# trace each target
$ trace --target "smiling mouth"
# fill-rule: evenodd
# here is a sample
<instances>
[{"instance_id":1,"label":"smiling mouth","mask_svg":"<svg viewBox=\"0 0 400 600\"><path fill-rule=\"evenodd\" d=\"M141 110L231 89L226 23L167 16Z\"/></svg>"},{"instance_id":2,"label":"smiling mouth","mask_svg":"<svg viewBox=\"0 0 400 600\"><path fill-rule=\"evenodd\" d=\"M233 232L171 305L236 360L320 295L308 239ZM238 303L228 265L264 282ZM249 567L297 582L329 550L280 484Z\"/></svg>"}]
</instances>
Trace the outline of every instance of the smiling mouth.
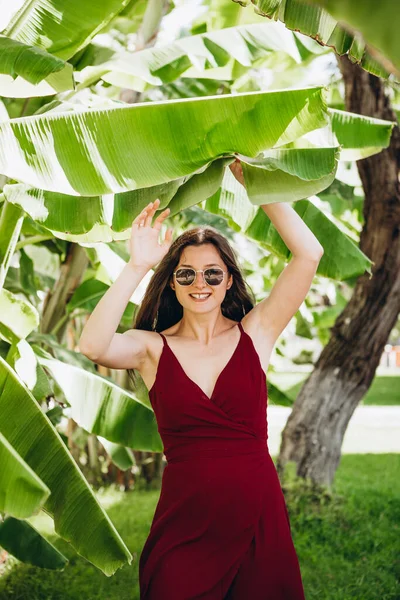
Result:
<instances>
[{"instance_id":1,"label":"smiling mouth","mask_svg":"<svg viewBox=\"0 0 400 600\"><path fill-rule=\"evenodd\" d=\"M207 298L211 296L211 294L209 293L205 294L189 294L190 297L195 300L202 301L206 300Z\"/></svg>"}]
</instances>

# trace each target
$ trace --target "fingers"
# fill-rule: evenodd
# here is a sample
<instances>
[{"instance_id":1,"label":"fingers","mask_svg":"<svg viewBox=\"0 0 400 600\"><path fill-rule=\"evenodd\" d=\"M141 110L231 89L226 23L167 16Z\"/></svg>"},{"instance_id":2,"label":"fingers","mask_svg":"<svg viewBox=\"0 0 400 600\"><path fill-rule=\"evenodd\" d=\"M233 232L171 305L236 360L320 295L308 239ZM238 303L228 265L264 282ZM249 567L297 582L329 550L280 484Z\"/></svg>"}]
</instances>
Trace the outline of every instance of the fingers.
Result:
<instances>
[{"instance_id":1,"label":"fingers","mask_svg":"<svg viewBox=\"0 0 400 600\"><path fill-rule=\"evenodd\" d=\"M150 202L137 216L134 220L133 219L132 225L143 226L150 224L151 226L151 212L153 208L153 205L157 205L155 206L155 210L159 204L155 204L160 202L158 198L154 203ZM147 222L150 220L150 223ZM154 214L154 210L153 212L152 214ZM150 218L149 220L149 216L150 214Z\"/></svg>"},{"instance_id":2,"label":"fingers","mask_svg":"<svg viewBox=\"0 0 400 600\"><path fill-rule=\"evenodd\" d=\"M145 226L151 227L152 219L153 215L154 217L155 212L158 208L160 201L159 199L154 200L156 201L150 203L147 208L147 213L145 221Z\"/></svg>"},{"instance_id":3,"label":"fingers","mask_svg":"<svg viewBox=\"0 0 400 600\"><path fill-rule=\"evenodd\" d=\"M132 225L151 227L151 223L152 219L160 204L160 200L156 199L154 202L150 202L137 216L133 221ZM156 219L154 223L154 228L160 231L162 223L168 216L170 212L170 208L165 208Z\"/></svg>"},{"instance_id":4,"label":"fingers","mask_svg":"<svg viewBox=\"0 0 400 600\"><path fill-rule=\"evenodd\" d=\"M136 226L144 225L147 214L147 211L150 205L150 204L142 210L135 218L132 223L132 225L138 225Z\"/></svg>"}]
</instances>

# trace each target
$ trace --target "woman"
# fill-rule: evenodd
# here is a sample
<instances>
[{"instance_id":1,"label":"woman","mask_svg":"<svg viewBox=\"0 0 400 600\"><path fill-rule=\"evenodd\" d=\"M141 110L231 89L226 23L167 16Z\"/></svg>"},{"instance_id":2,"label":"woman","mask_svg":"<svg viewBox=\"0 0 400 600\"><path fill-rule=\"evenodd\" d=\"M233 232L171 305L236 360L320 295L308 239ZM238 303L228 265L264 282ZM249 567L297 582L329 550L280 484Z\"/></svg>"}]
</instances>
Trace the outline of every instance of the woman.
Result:
<instances>
[{"instance_id":1,"label":"woman","mask_svg":"<svg viewBox=\"0 0 400 600\"><path fill-rule=\"evenodd\" d=\"M149 205L133 220L130 246L131 258L123 271L98 304L86 324L80 340L80 351L98 363L112 368L137 370L148 388L167 462L163 475L161 492L149 534L139 560L140 599L148 600L305 600L299 566L291 535L289 518L278 476L267 447L267 400L266 373L271 353L276 340L306 297L323 252L323 247L289 204L270 204L262 206L293 255L268 296L255 306L248 294L233 252L226 239L212 228L196 227L184 233L172 243L172 230L168 228L163 243L158 242L160 229L170 210L165 210L151 223L159 204L157 200ZM116 330L130 297L148 271L158 265L148 286L132 330L117 335ZM243 175L238 161L230 168L243 185Z\"/></svg>"}]
</instances>

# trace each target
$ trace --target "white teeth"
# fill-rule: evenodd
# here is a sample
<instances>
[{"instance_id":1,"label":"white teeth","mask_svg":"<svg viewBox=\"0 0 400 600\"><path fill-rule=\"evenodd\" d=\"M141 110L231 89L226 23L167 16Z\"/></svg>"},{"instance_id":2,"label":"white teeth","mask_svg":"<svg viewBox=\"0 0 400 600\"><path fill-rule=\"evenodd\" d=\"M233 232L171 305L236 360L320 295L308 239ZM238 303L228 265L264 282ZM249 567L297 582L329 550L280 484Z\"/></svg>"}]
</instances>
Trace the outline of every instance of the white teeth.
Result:
<instances>
[{"instance_id":1,"label":"white teeth","mask_svg":"<svg viewBox=\"0 0 400 600\"><path fill-rule=\"evenodd\" d=\"M211 294L189 294L193 297L198 299L202 299L207 297Z\"/></svg>"}]
</instances>

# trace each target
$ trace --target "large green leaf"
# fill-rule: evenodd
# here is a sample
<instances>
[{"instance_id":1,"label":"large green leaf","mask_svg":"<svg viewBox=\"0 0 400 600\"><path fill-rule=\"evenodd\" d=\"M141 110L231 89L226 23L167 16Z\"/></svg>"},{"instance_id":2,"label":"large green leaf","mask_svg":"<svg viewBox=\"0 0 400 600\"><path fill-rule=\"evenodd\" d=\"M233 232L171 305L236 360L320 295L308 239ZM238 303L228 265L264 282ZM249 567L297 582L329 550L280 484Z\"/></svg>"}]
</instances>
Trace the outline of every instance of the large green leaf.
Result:
<instances>
[{"instance_id":1,"label":"large green leaf","mask_svg":"<svg viewBox=\"0 0 400 600\"><path fill-rule=\"evenodd\" d=\"M254 160L242 160L243 173L248 197L252 204L259 205L277 202L286 202L299 200L315 194L327 188L334 181L339 152L337 148L316 148L267 150Z\"/></svg>"},{"instance_id":2,"label":"large green leaf","mask_svg":"<svg viewBox=\"0 0 400 600\"><path fill-rule=\"evenodd\" d=\"M40 49L0 35L0 92L2 97L29 97L35 95L47 95L45 90L47 85L50 94L72 89L74 85L72 65ZM46 79L46 84L35 90L37 84Z\"/></svg>"},{"instance_id":3,"label":"large green leaf","mask_svg":"<svg viewBox=\"0 0 400 600\"><path fill-rule=\"evenodd\" d=\"M20 381L14 370L0 357L0 430L6 439L50 490L51 494L44 506L44 510L53 517L56 532L72 544L76 551L99 568L107 575L113 574L117 568L132 560L131 554L114 527L107 514L98 503L91 489L58 433L44 414L31 394Z\"/></svg>"},{"instance_id":4,"label":"large green leaf","mask_svg":"<svg viewBox=\"0 0 400 600\"><path fill-rule=\"evenodd\" d=\"M16 206L5 201L1 207L0 222L0 291L3 286L8 269L18 240L24 218L24 215L18 206Z\"/></svg>"},{"instance_id":5,"label":"large green leaf","mask_svg":"<svg viewBox=\"0 0 400 600\"><path fill-rule=\"evenodd\" d=\"M160 212L169 206L171 214L205 199L215 193L221 185L225 167L233 159L218 159L206 168L188 178L182 178L168 183L118 194L84 198L36 189L22 184L6 185L4 189L5 196L9 202L23 209L34 220L44 226L59 238L82 243L128 239L133 219L152 201L160 199Z\"/></svg>"},{"instance_id":6,"label":"large green leaf","mask_svg":"<svg viewBox=\"0 0 400 600\"><path fill-rule=\"evenodd\" d=\"M15 343L11 346L6 359L9 364L13 367L17 374L38 402L40 403L48 397L53 395L53 391L43 368L38 361L35 354L30 345L23 339Z\"/></svg>"},{"instance_id":7,"label":"large green leaf","mask_svg":"<svg viewBox=\"0 0 400 600\"><path fill-rule=\"evenodd\" d=\"M386 22L392 20L393 28L392 39L397 40L398 18L391 19L394 11L389 9L390 0L386 0L382 5L371 1L358 3L353 0L310 0L314 5L308 0L251 0L258 14L284 22L289 29L298 31L315 39L320 43L334 48L337 53L341 55L348 53L351 60L358 63L367 70L381 77L387 77L389 65L380 63L366 49L365 44L358 35L354 36L344 28L326 10L314 4L325 6L341 21L346 21L346 17L350 17L351 21L362 25L362 31L366 32L365 23L369 20L367 41L374 43L380 42L387 35ZM377 48L390 48L388 56L397 57L397 50L393 54L393 49L400 47L397 41L384 44L378 43ZM379 17L379 25L375 36L369 37L374 26L373 24L376 13ZM248 4L250 0L232 0L244 5ZM359 4L359 9L353 8Z\"/></svg>"},{"instance_id":8,"label":"large green leaf","mask_svg":"<svg viewBox=\"0 0 400 600\"><path fill-rule=\"evenodd\" d=\"M111 380L85 371L85 370L54 359L46 353L37 351L39 362L50 371L51 375L60 387L71 407L71 417L88 432L98 435L112 442L138 450L160 452L163 448L162 442L158 432L156 420L149 401L145 403L128 391L120 387Z\"/></svg>"},{"instance_id":9,"label":"large green leaf","mask_svg":"<svg viewBox=\"0 0 400 600\"><path fill-rule=\"evenodd\" d=\"M224 173L217 168L217 160L201 174L194 176L181 186L168 204L171 217L185 209L209 198L205 204L207 210L228 218L230 224L236 231L241 231L285 259L289 258L289 251L274 228L262 209L251 203L244 187L239 184L227 168ZM348 240L344 233L318 210L318 225L322 232L315 231L325 249L323 260L319 263L318 272L329 277L340 279L358 275L369 269L370 262L358 248ZM278 166L287 170L262 171L268 182L268 177L293 177L292 181L301 187L302 181L299 176L308 177L316 176L319 172L311 162L283 160ZM294 196L292 190L286 188L287 197L279 196L279 187L275 187L270 194L267 187L261 185L258 202L267 203L278 199L287 201ZM5 190L8 196L10 190L10 199L19 202L27 210L32 210L34 203L30 205L29 198L23 201L18 195L23 186L11 186ZM329 171L332 165L332 155L328 152L325 158L316 156L316 164ZM128 212L125 221L120 221L120 225L126 227L123 237L128 238L132 218L134 214ZM51 209L45 210L54 225L59 215L56 202ZM82 296L78 294L72 305L74 309L88 298L90 304L90 294L85 292ZM346 260L336 252L336 244L344 248L349 255ZM318 180L311 180L312 192L316 194L319 184ZM327 244L326 235L331 236L336 242L332 245ZM57 227L64 226L68 223L66 219L63 223L58 222ZM274 168L278 163L274 154ZM53 193L47 193L50 202ZM327 179L322 187L329 185ZM310 186L310 181L305 180L305 184ZM167 203L158 210L163 210ZM299 153L302 157L304 149ZM15 190L16 197L12 198ZM289 172L296 173L296 177ZM313 151L309 150L312 156Z\"/></svg>"},{"instance_id":10,"label":"large green leaf","mask_svg":"<svg viewBox=\"0 0 400 600\"><path fill-rule=\"evenodd\" d=\"M84 86L101 77L104 81L117 86L141 91L144 89L143 82L156 86L173 81L184 74L188 77L201 77L205 71L237 62L244 66L249 67L257 60L273 52L283 52L297 62L302 60L293 34L287 30L276 27L274 23L262 23L229 28L188 37L181 38L169 44L146 49L138 52L114 52L110 58L101 64L87 67L76 73L76 79ZM104 56L104 47L98 50ZM230 66L230 77L232 77L232 66Z\"/></svg>"},{"instance_id":11,"label":"large green leaf","mask_svg":"<svg viewBox=\"0 0 400 600\"><path fill-rule=\"evenodd\" d=\"M63 569L68 562L65 556L61 553L49 542L29 523L8 516L0 525L0 546L22 562L48 569Z\"/></svg>"},{"instance_id":12,"label":"large green leaf","mask_svg":"<svg viewBox=\"0 0 400 600\"><path fill-rule=\"evenodd\" d=\"M372 263L349 237L341 231L339 222L332 217L328 217L308 200L301 200L294 203L293 207L324 247L324 254L317 268L317 274L338 280L343 280L363 274L367 270L370 274ZM255 206L248 201L245 189L233 176L227 169L222 185L219 191L202 205L205 210L225 217L232 228L236 231L240 231L263 247L286 260L290 259L291 253L262 208Z\"/></svg>"},{"instance_id":13,"label":"large green leaf","mask_svg":"<svg viewBox=\"0 0 400 600\"><path fill-rule=\"evenodd\" d=\"M380 152L383 148L387 148L390 143L391 135L395 122L388 121L339 110L329 109L331 117L331 122L332 130L342 148L340 155L341 160L358 160Z\"/></svg>"},{"instance_id":14,"label":"large green leaf","mask_svg":"<svg viewBox=\"0 0 400 600\"><path fill-rule=\"evenodd\" d=\"M9 0L0 0L0 30L7 36L28 45L35 46L66 60L71 57L80 49L87 45L94 35L98 32L118 13L128 4L130 0L103 0L99 2L95 0L44 0L23 0L10 5Z\"/></svg>"},{"instance_id":15,"label":"large green leaf","mask_svg":"<svg viewBox=\"0 0 400 600\"><path fill-rule=\"evenodd\" d=\"M91 278L84 281L76 290L67 305L66 309L68 314L70 314L77 309L86 311L90 313L92 312L99 301L109 288L111 284L108 284L96 278ZM131 298L122 316L121 315L120 326L125 330L131 328L134 316L134 312L137 306Z\"/></svg>"},{"instance_id":16,"label":"large green leaf","mask_svg":"<svg viewBox=\"0 0 400 600\"><path fill-rule=\"evenodd\" d=\"M0 512L6 513L20 519L26 518L39 511L42 506L50 494L50 490L23 459L3 435L0 430Z\"/></svg>"},{"instance_id":17,"label":"large green leaf","mask_svg":"<svg viewBox=\"0 0 400 600\"><path fill-rule=\"evenodd\" d=\"M237 152L253 158L263 150L284 145L312 130L323 126L327 121L326 110L321 87L267 92L254 92L194 99L146 103L109 109L57 114L53 113L0 122L0 173L42 189L70 194L90 196L155 186L193 173L217 158Z\"/></svg>"},{"instance_id":18,"label":"large green leaf","mask_svg":"<svg viewBox=\"0 0 400 600\"><path fill-rule=\"evenodd\" d=\"M119 469L123 470L127 470L136 464L133 452L128 448L111 442L100 436L97 436L112 461Z\"/></svg>"},{"instance_id":19,"label":"large green leaf","mask_svg":"<svg viewBox=\"0 0 400 600\"><path fill-rule=\"evenodd\" d=\"M300 149L309 148L322 151L324 146L331 147L340 145L340 153L339 160L344 161L353 161L362 159L377 153L389 146L392 132L395 122L375 118L335 109L329 108L330 121L328 125L321 129L312 131L288 144L287 147ZM307 168L312 164L308 161Z\"/></svg>"},{"instance_id":20,"label":"large green leaf","mask_svg":"<svg viewBox=\"0 0 400 600\"><path fill-rule=\"evenodd\" d=\"M22 299L5 289L0 290L0 336L11 343L27 336L39 325L39 314L35 307L25 299Z\"/></svg>"},{"instance_id":21,"label":"large green leaf","mask_svg":"<svg viewBox=\"0 0 400 600\"><path fill-rule=\"evenodd\" d=\"M400 42L398 33L400 29L400 13L398 4L390 0L380 0L377 2L374 0L364 0L360 3L355 0L311 0L324 8L338 20L345 22L357 31L361 32L365 39L379 50L397 67L398 72L400 72Z\"/></svg>"}]
</instances>

